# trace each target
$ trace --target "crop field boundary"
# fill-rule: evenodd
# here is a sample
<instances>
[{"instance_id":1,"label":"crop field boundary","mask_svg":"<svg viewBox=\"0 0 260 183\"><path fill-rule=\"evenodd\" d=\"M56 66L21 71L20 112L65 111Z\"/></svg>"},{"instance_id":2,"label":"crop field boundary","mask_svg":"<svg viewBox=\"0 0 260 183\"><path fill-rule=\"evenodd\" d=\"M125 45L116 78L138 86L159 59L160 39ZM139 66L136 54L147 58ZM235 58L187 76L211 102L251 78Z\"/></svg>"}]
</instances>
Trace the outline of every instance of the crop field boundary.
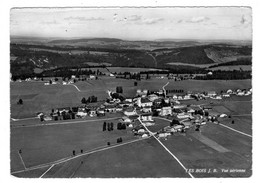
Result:
<instances>
[{"instance_id":1,"label":"crop field boundary","mask_svg":"<svg viewBox=\"0 0 260 183\"><path fill-rule=\"evenodd\" d=\"M201 134L194 133L196 134L192 134L193 137L209 147L221 153L230 152L230 150L229 150L224 147L220 145L214 141Z\"/></svg>"}]
</instances>

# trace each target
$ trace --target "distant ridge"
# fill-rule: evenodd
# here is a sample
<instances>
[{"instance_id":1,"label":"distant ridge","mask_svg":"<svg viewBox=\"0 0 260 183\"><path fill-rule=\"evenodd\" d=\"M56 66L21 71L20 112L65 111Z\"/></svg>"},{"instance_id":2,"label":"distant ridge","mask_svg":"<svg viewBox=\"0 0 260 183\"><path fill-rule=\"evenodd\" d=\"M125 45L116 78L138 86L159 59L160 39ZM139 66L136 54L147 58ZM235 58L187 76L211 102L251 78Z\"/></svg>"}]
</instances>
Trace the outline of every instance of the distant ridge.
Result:
<instances>
[{"instance_id":1,"label":"distant ridge","mask_svg":"<svg viewBox=\"0 0 260 183\"><path fill-rule=\"evenodd\" d=\"M77 38L79 39L62 39L50 41L49 43L57 44L58 43L75 43L84 42L93 41L108 42L118 42L123 41L123 40L115 38L81 38L83 39Z\"/></svg>"}]
</instances>

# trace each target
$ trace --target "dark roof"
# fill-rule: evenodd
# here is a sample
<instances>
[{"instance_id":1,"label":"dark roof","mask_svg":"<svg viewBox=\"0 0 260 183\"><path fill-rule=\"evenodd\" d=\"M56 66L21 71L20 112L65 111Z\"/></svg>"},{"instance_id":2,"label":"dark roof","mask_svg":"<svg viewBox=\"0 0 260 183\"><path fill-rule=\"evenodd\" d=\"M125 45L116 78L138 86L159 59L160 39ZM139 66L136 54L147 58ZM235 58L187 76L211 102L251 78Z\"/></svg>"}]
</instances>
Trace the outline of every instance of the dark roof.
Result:
<instances>
[{"instance_id":1,"label":"dark roof","mask_svg":"<svg viewBox=\"0 0 260 183\"><path fill-rule=\"evenodd\" d=\"M145 98L141 98L141 103L146 103L151 102L149 99Z\"/></svg>"}]
</instances>

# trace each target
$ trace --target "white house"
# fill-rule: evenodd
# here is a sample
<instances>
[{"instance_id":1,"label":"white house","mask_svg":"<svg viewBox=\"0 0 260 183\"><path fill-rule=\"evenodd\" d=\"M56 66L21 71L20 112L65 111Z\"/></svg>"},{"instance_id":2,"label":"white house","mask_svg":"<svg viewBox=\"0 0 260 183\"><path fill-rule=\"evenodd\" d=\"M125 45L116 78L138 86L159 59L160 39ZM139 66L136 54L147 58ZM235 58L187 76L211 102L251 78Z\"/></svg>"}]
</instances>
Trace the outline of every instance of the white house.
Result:
<instances>
[{"instance_id":1,"label":"white house","mask_svg":"<svg viewBox=\"0 0 260 183\"><path fill-rule=\"evenodd\" d=\"M131 123L133 121L131 119L126 116L124 116L118 121L125 123Z\"/></svg>"},{"instance_id":2,"label":"white house","mask_svg":"<svg viewBox=\"0 0 260 183\"><path fill-rule=\"evenodd\" d=\"M141 116L141 120L145 122L148 121L153 121L152 114L151 113L149 114L142 114Z\"/></svg>"},{"instance_id":3,"label":"white house","mask_svg":"<svg viewBox=\"0 0 260 183\"><path fill-rule=\"evenodd\" d=\"M185 95L183 98L183 100L187 100L191 99L190 95Z\"/></svg>"},{"instance_id":4,"label":"white house","mask_svg":"<svg viewBox=\"0 0 260 183\"><path fill-rule=\"evenodd\" d=\"M161 116L172 115L172 110L171 106L167 106L169 107L162 107L162 108L159 114Z\"/></svg>"},{"instance_id":5,"label":"white house","mask_svg":"<svg viewBox=\"0 0 260 183\"><path fill-rule=\"evenodd\" d=\"M174 94L172 98L176 100L178 99L178 96Z\"/></svg>"},{"instance_id":6,"label":"white house","mask_svg":"<svg viewBox=\"0 0 260 183\"><path fill-rule=\"evenodd\" d=\"M144 107L140 110L145 113L149 113L152 112L152 108L149 106L145 106L147 107Z\"/></svg>"},{"instance_id":7,"label":"white house","mask_svg":"<svg viewBox=\"0 0 260 183\"><path fill-rule=\"evenodd\" d=\"M217 95L215 99L220 100L223 98L219 95Z\"/></svg>"},{"instance_id":8,"label":"white house","mask_svg":"<svg viewBox=\"0 0 260 183\"><path fill-rule=\"evenodd\" d=\"M149 100L153 102L155 100L159 98L156 94L152 94L148 96Z\"/></svg>"},{"instance_id":9,"label":"white house","mask_svg":"<svg viewBox=\"0 0 260 183\"><path fill-rule=\"evenodd\" d=\"M126 116L132 116L137 114L136 109L134 108L129 108L125 110L124 113Z\"/></svg>"},{"instance_id":10,"label":"white house","mask_svg":"<svg viewBox=\"0 0 260 183\"><path fill-rule=\"evenodd\" d=\"M223 93L222 96L225 97L230 97L230 94L226 93Z\"/></svg>"},{"instance_id":11,"label":"white house","mask_svg":"<svg viewBox=\"0 0 260 183\"><path fill-rule=\"evenodd\" d=\"M137 103L138 106L141 107L152 106L152 103L149 99L145 98L138 98Z\"/></svg>"},{"instance_id":12,"label":"white house","mask_svg":"<svg viewBox=\"0 0 260 183\"><path fill-rule=\"evenodd\" d=\"M215 97L217 95L215 91L209 91L207 96L210 97Z\"/></svg>"},{"instance_id":13,"label":"white house","mask_svg":"<svg viewBox=\"0 0 260 183\"><path fill-rule=\"evenodd\" d=\"M177 118L182 119L192 117L190 116L192 115L188 114L181 113L177 115Z\"/></svg>"},{"instance_id":14,"label":"white house","mask_svg":"<svg viewBox=\"0 0 260 183\"><path fill-rule=\"evenodd\" d=\"M246 94L242 91L241 91L237 93L237 96L244 96Z\"/></svg>"},{"instance_id":15,"label":"white house","mask_svg":"<svg viewBox=\"0 0 260 183\"><path fill-rule=\"evenodd\" d=\"M226 93L228 94L232 94L234 92L230 89L228 89Z\"/></svg>"}]
</instances>

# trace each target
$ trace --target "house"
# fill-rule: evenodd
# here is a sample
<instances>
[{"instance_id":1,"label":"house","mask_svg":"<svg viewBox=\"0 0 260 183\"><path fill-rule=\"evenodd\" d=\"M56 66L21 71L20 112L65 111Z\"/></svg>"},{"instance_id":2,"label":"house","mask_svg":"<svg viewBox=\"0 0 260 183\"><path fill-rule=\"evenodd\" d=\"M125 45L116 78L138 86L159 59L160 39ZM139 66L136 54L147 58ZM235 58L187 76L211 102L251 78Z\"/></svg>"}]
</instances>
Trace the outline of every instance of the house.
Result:
<instances>
[{"instance_id":1,"label":"house","mask_svg":"<svg viewBox=\"0 0 260 183\"><path fill-rule=\"evenodd\" d=\"M152 110L150 106L145 106L147 107L144 107L140 110L145 113L149 113L153 111Z\"/></svg>"},{"instance_id":2,"label":"house","mask_svg":"<svg viewBox=\"0 0 260 183\"><path fill-rule=\"evenodd\" d=\"M160 111L159 115L162 116L172 115L172 109L169 105L168 107L162 107L161 111Z\"/></svg>"},{"instance_id":3,"label":"house","mask_svg":"<svg viewBox=\"0 0 260 183\"><path fill-rule=\"evenodd\" d=\"M225 97L230 97L230 94L226 93L222 93L222 96Z\"/></svg>"},{"instance_id":4,"label":"house","mask_svg":"<svg viewBox=\"0 0 260 183\"><path fill-rule=\"evenodd\" d=\"M148 99L153 102L155 100L159 98L156 94L152 94L148 96Z\"/></svg>"},{"instance_id":5,"label":"house","mask_svg":"<svg viewBox=\"0 0 260 183\"><path fill-rule=\"evenodd\" d=\"M105 111L102 107L102 110L100 107L97 111L97 115L100 116L105 116Z\"/></svg>"},{"instance_id":6,"label":"house","mask_svg":"<svg viewBox=\"0 0 260 183\"><path fill-rule=\"evenodd\" d=\"M137 114L136 111L136 109L134 108L129 108L125 110L124 113L126 116L132 116Z\"/></svg>"},{"instance_id":7,"label":"house","mask_svg":"<svg viewBox=\"0 0 260 183\"><path fill-rule=\"evenodd\" d=\"M128 107L133 106L133 103L125 100L125 101L120 102L119 105L122 107Z\"/></svg>"},{"instance_id":8,"label":"house","mask_svg":"<svg viewBox=\"0 0 260 183\"><path fill-rule=\"evenodd\" d=\"M172 98L176 100L178 99L178 96L177 95L173 95L173 97Z\"/></svg>"},{"instance_id":9,"label":"house","mask_svg":"<svg viewBox=\"0 0 260 183\"><path fill-rule=\"evenodd\" d=\"M183 100L187 100L191 99L190 95L184 95Z\"/></svg>"},{"instance_id":10,"label":"house","mask_svg":"<svg viewBox=\"0 0 260 183\"><path fill-rule=\"evenodd\" d=\"M215 98L215 99L220 100L223 98L219 95L218 94Z\"/></svg>"},{"instance_id":11,"label":"house","mask_svg":"<svg viewBox=\"0 0 260 183\"><path fill-rule=\"evenodd\" d=\"M133 102L133 99L131 98L126 98L125 101L131 103Z\"/></svg>"},{"instance_id":12,"label":"house","mask_svg":"<svg viewBox=\"0 0 260 183\"><path fill-rule=\"evenodd\" d=\"M131 123L133 121L131 119L126 116L123 116L119 121L123 123Z\"/></svg>"},{"instance_id":13,"label":"house","mask_svg":"<svg viewBox=\"0 0 260 183\"><path fill-rule=\"evenodd\" d=\"M183 100L183 97L182 96L178 96L177 100L178 99L179 100Z\"/></svg>"},{"instance_id":14,"label":"house","mask_svg":"<svg viewBox=\"0 0 260 183\"><path fill-rule=\"evenodd\" d=\"M97 116L97 113L95 109L91 109L89 112L89 116L92 117Z\"/></svg>"},{"instance_id":15,"label":"house","mask_svg":"<svg viewBox=\"0 0 260 183\"><path fill-rule=\"evenodd\" d=\"M143 91L140 89L138 89L136 95L139 96L146 97L148 92L147 88L146 90L145 88Z\"/></svg>"},{"instance_id":16,"label":"house","mask_svg":"<svg viewBox=\"0 0 260 183\"><path fill-rule=\"evenodd\" d=\"M215 91L209 91L207 95L209 97L215 97L217 95Z\"/></svg>"},{"instance_id":17,"label":"house","mask_svg":"<svg viewBox=\"0 0 260 183\"><path fill-rule=\"evenodd\" d=\"M82 118L82 117L86 117L87 116L87 112L85 108L79 108L77 114L76 112L76 116Z\"/></svg>"},{"instance_id":18,"label":"house","mask_svg":"<svg viewBox=\"0 0 260 183\"><path fill-rule=\"evenodd\" d=\"M177 115L177 118L182 119L191 117L191 115L189 114L181 113Z\"/></svg>"},{"instance_id":19,"label":"house","mask_svg":"<svg viewBox=\"0 0 260 183\"><path fill-rule=\"evenodd\" d=\"M115 113L116 111L116 107L113 105L110 105L106 106L106 107L105 111L111 113Z\"/></svg>"},{"instance_id":20,"label":"house","mask_svg":"<svg viewBox=\"0 0 260 183\"><path fill-rule=\"evenodd\" d=\"M141 120L144 122L149 121L153 121L152 114L153 113L148 113L146 114L142 114L141 116Z\"/></svg>"},{"instance_id":21,"label":"house","mask_svg":"<svg viewBox=\"0 0 260 183\"><path fill-rule=\"evenodd\" d=\"M119 106L117 106L116 109L117 112L119 112L123 111L123 107Z\"/></svg>"},{"instance_id":22,"label":"house","mask_svg":"<svg viewBox=\"0 0 260 183\"><path fill-rule=\"evenodd\" d=\"M228 89L226 93L228 94L232 94L234 92L230 89Z\"/></svg>"},{"instance_id":23,"label":"house","mask_svg":"<svg viewBox=\"0 0 260 183\"><path fill-rule=\"evenodd\" d=\"M141 107L152 106L152 102L147 98L138 98L137 103L138 106Z\"/></svg>"},{"instance_id":24,"label":"house","mask_svg":"<svg viewBox=\"0 0 260 183\"><path fill-rule=\"evenodd\" d=\"M237 92L237 96L244 96L246 94L242 91L238 91L240 92Z\"/></svg>"}]
</instances>

